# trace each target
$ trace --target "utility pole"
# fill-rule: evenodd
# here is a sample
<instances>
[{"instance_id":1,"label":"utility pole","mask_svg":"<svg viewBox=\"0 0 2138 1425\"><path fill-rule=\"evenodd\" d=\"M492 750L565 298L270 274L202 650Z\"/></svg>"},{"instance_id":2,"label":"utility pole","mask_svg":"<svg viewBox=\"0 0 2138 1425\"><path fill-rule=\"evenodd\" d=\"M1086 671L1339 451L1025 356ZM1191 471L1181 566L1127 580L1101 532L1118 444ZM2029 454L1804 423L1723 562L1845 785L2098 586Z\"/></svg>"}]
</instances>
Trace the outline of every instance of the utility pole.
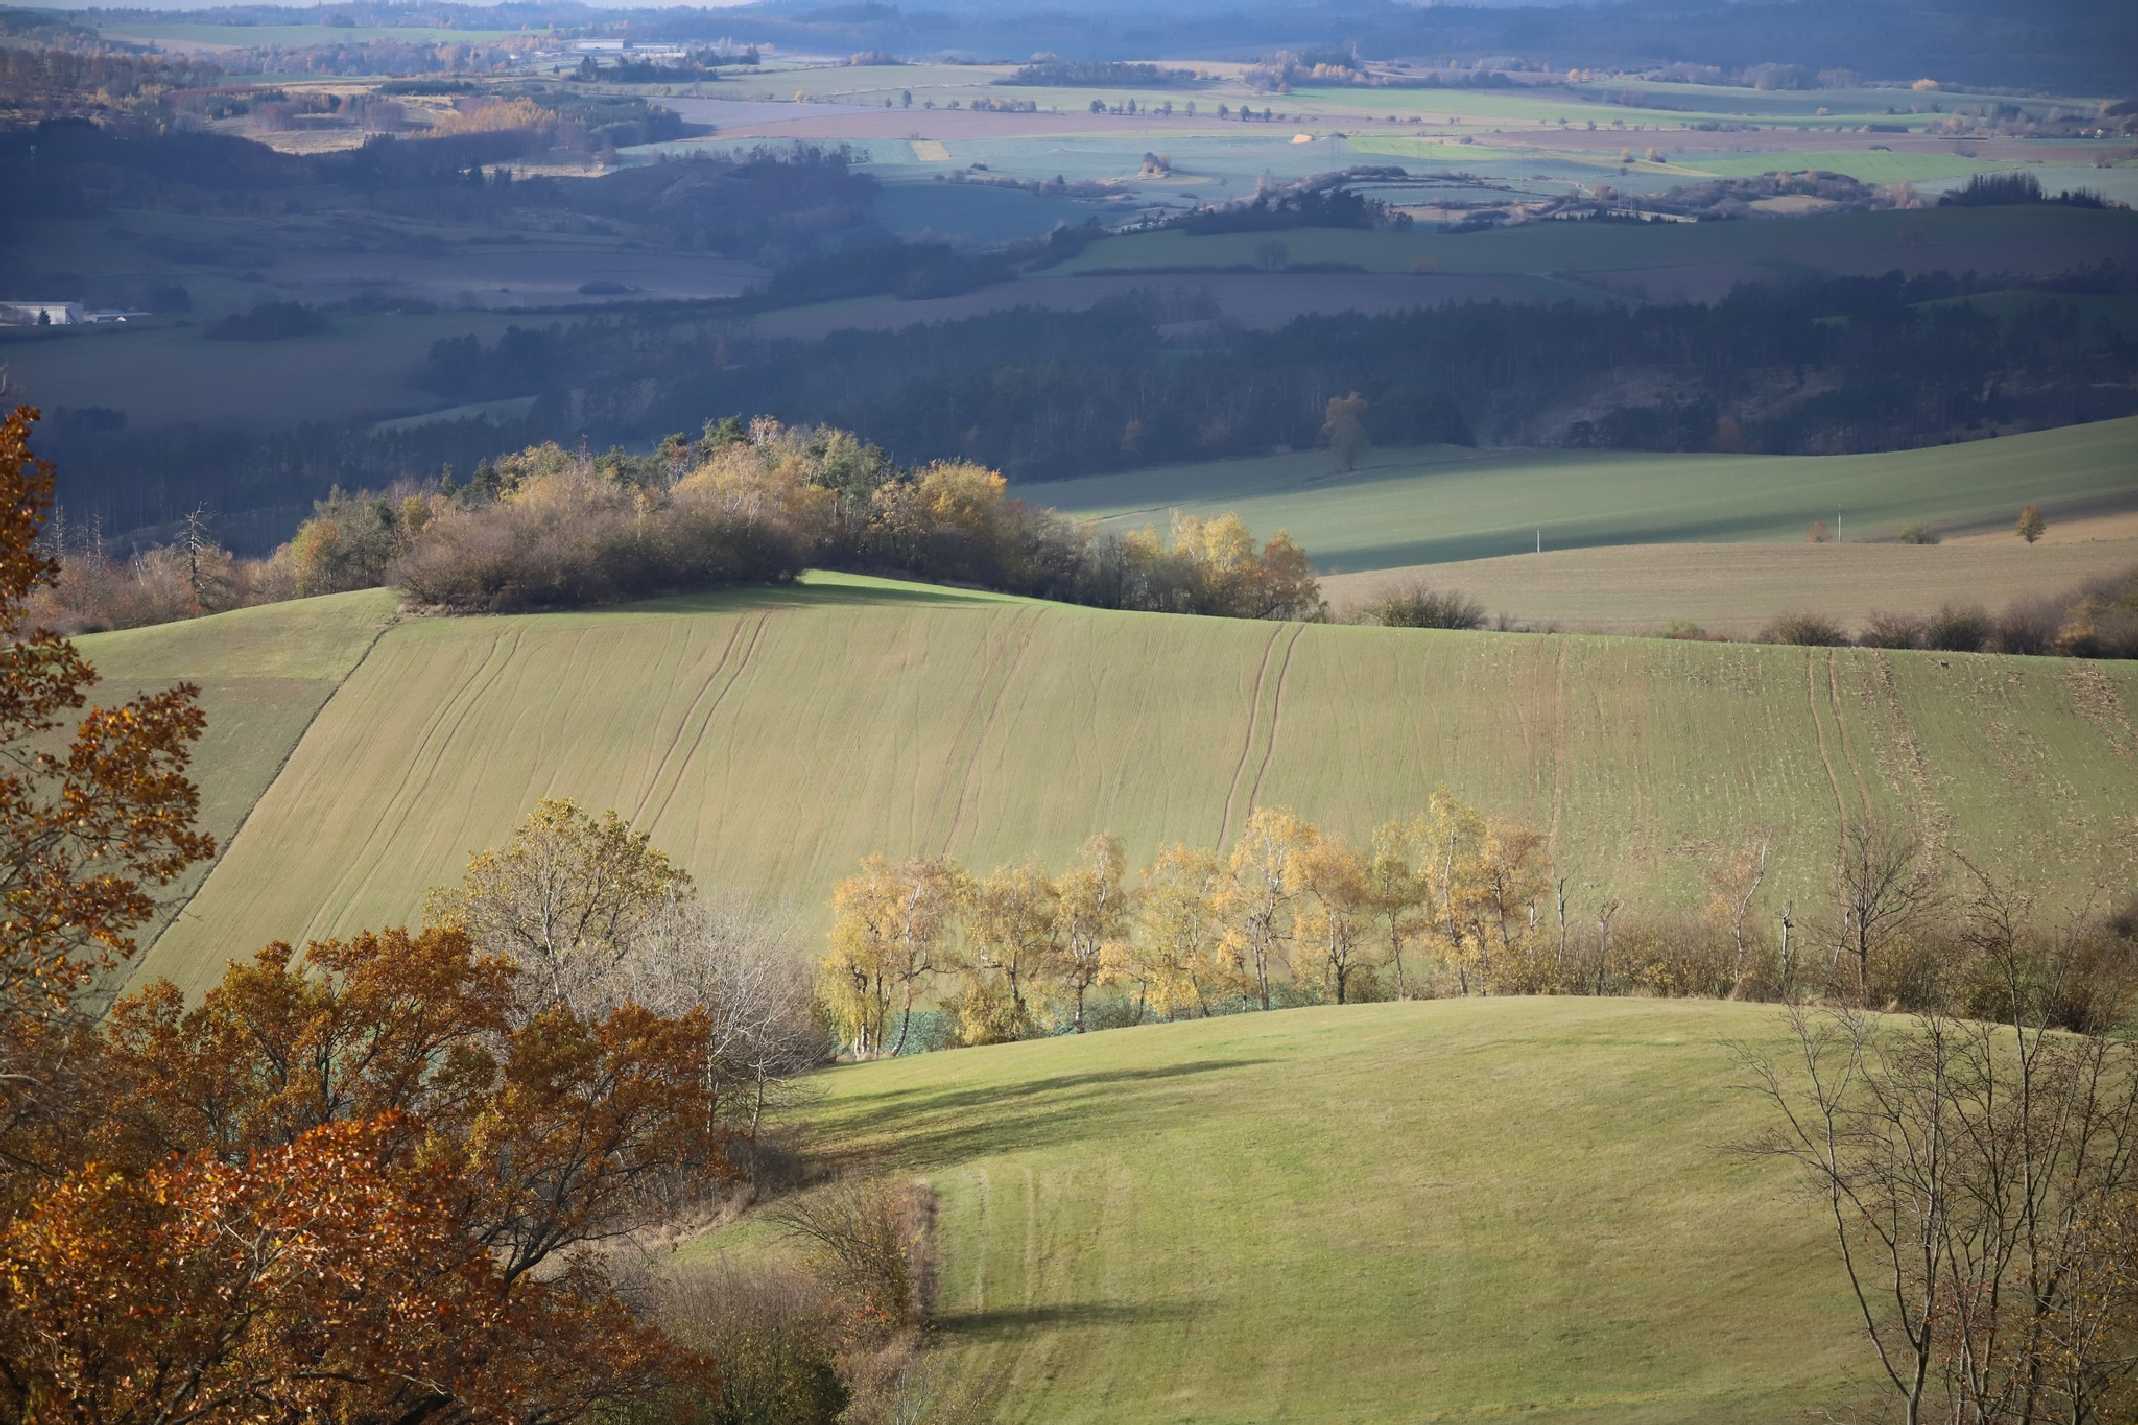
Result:
<instances>
[{"instance_id":1,"label":"utility pole","mask_svg":"<svg viewBox=\"0 0 2138 1425\"><path fill-rule=\"evenodd\" d=\"M1541 527L1536 531L1536 553L1541 556Z\"/></svg>"}]
</instances>

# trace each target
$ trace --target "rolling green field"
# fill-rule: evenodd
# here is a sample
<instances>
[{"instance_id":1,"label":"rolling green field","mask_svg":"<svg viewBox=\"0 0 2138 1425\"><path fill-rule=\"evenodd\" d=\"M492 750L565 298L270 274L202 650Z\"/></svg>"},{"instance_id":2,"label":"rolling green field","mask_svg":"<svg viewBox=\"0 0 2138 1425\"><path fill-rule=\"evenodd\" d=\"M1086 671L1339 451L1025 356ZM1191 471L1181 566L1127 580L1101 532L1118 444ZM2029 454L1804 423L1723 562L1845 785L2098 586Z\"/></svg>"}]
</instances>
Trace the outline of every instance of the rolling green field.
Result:
<instances>
[{"instance_id":1,"label":"rolling green field","mask_svg":"<svg viewBox=\"0 0 2138 1425\"><path fill-rule=\"evenodd\" d=\"M1532 552L1540 528L1546 550L1681 541L1803 540L1811 520L1824 519L1847 539L1890 537L1920 519L1948 527L2009 524L2024 503L2039 502L2047 509L2138 503L2138 417L1987 441L1875 455L1831 457L1687 456L1563 451L1516 452L1449 448L1373 451L1352 474L1337 474L1327 451L1147 469L1030 487L1028 498L1125 528L1165 524L1174 508L1201 515L1235 510L1257 532L1289 529L1323 571L1349 572Z\"/></svg>"},{"instance_id":2,"label":"rolling green field","mask_svg":"<svg viewBox=\"0 0 2138 1425\"><path fill-rule=\"evenodd\" d=\"M820 925L831 885L868 853L949 854L977 865L1065 856L1092 831L1113 830L1138 861L1173 839L1222 846L1256 805L1286 805L1355 836L1442 788L1546 830L1572 885L1609 888L1636 906L1697 896L1706 857L1764 825L1777 835L1774 890L1812 902L1841 819L1868 810L1907 814L1993 867L2025 865L2048 837L2069 848L2045 893L2063 899L2138 870L2137 666L1676 643L1659 640L1422 633L1119 614L826 575L806 585L597 613L404 621L385 633L324 706L190 905L140 967L197 990L257 944L402 922L478 848L501 843L538 798L559 794L626 814L710 887L792 906ZM152 633L97 650L110 676L132 682L232 664L221 645L181 626L166 649ZM271 773L274 747L228 738L203 750L201 777L235 803ZM309 615L299 603L261 612L259 628Z\"/></svg>"},{"instance_id":3,"label":"rolling green field","mask_svg":"<svg viewBox=\"0 0 2138 1425\"><path fill-rule=\"evenodd\" d=\"M202 792L200 826L226 847L321 709L394 617L398 597L386 590L369 590L265 608L242 610L180 624L82 637L76 643L104 679L90 693L91 702L107 706L187 680L199 685L208 727L195 750L196 780ZM168 901L151 932L159 930L205 879L208 868L196 867L162 893Z\"/></svg>"},{"instance_id":4,"label":"rolling green field","mask_svg":"<svg viewBox=\"0 0 2138 1425\"><path fill-rule=\"evenodd\" d=\"M802 1118L811 1145L841 1162L924 1181L937 1195L937 1307L931 1347L984 1392L1001 1422L1385 1422L1526 1420L1553 1425L1676 1425L1785 1420L1874 1398L1860 1331L1816 1209L1778 1165L1729 1163L1721 1150L1764 1125L1720 1041L1776 1041L1783 1020L1768 1006L1616 1000L1495 999L1279 1012L952 1052L830 1070L808 1081L822 1096ZM688 1249L695 1255L766 1250L749 1219Z\"/></svg>"}]
</instances>

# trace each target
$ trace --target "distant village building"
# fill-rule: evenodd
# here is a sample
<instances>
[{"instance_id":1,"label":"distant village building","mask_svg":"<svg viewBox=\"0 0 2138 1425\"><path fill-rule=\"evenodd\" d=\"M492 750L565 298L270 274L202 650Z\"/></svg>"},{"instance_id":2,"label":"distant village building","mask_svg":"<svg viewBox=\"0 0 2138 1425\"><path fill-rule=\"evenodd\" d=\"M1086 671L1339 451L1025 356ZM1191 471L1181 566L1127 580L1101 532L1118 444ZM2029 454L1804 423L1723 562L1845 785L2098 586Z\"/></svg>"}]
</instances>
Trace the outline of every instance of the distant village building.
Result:
<instances>
[{"instance_id":1,"label":"distant village building","mask_svg":"<svg viewBox=\"0 0 2138 1425\"><path fill-rule=\"evenodd\" d=\"M15 325L73 325L85 320L82 306L79 302L26 300L0 300L0 319Z\"/></svg>"}]
</instances>

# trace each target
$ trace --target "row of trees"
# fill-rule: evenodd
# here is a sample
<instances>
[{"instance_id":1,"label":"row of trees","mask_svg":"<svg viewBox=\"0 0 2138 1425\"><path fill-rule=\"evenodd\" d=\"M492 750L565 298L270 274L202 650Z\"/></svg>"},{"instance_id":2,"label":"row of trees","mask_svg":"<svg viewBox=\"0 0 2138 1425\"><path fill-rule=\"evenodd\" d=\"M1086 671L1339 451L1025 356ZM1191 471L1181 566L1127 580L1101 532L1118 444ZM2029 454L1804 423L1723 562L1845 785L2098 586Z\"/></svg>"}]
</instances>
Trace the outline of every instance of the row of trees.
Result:
<instances>
[{"instance_id":1,"label":"row of trees","mask_svg":"<svg viewBox=\"0 0 2138 1425\"><path fill-rule=\"evenodd\" d=\"M811 566L888 571L1092 605L1251 618L1318 618L1324 606L1306 553L1284 533L1259 544L1237 517L1177 517L1168 531L1105 532L1013 499L1001 474L964 461L905 470L846 432L731 420L707 426L698 439L671 436L647 456L577 454L550 443L481 464L466 485L451 478L383 493L331 494L268 561L235 560L206 536L204 520L190 516L178 542L122 563L89 530L51 532L60 572L35 598L46 621L77 630L161 621L249 603L394 584L422 604L462 611L582 606L727 583L784 581Z\"/></svg>"},{"instance_id":2,"label":"row of trees","mask_svg":"<svg viewBox=\"0 0 2138 1425\"><path fill-rule=\"evenodd\" d=\"M1706 893L1697 912L1634 914L1609 886L1570 886L1538 831L1437 793L1422 813L1384 823L1360 846L1281 808L1258 808L1224 852L1179 843L1165 848L1131 880L1119 841L1097 835L1057 874L1029 861L977 874L943 858L871 859L835 889L830 947L819 967L820 992L853 1055L892 1056L941 1037L915 1024L939 993L951 1043L977 1043L1251 1009L1459 994L1635 993L1791 1000L1809 994L1854 1004L1944 1009L1994 1017L2007 1010L2001 972L1954 914L1956 884L1976 874L1900 826L1866 821L1845 826L1816 902L1765 902L1773 839L1752 839L1712 856L1703 869ZM2086 1031L2112 1024L2132 984L2136 926L2124 920L2015 926L2014 949L2061 986L2054 1023Z\"/></svg>"}]
</instances>

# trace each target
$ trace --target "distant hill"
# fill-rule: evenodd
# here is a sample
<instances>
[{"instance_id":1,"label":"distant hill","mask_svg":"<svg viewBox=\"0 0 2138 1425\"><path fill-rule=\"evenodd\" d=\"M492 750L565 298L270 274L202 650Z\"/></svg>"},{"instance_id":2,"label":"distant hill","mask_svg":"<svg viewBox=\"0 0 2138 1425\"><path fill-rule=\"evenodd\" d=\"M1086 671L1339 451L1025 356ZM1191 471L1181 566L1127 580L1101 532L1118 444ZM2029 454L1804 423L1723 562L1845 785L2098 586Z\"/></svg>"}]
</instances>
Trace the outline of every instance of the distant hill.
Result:
<instances>
[{"instance_id":1,"label":"distant hill","mask_svg":"<svg viewBox=\"0 0 2138 1425\"><path fill-rule=\"evenodd\" d=\"M710 886L793 907L821 926L830 887L866 854L951 854L975 865L1062 857L1094 830L1114 831L1138 860L1169 840L1224 844L1256 804L1281 804L1357 836L1441 788L1541 828L1573 885L1617 894L1636 909L1695 902L1708 859L1766 827L1776 843L1772 892L1814 906L1842 817L1903 816L1989 865L2042 878L2047 899L2067 903L2138 873L2138 664L1682 643L1663 640L1428 633L1105 612L828 575L804 585L590 613L402 621L366 647L378 607L358 595L84 642L89 655L122 687L185 675L209 684L212 733L199 761L220 835L250 806L220 862L138 969L198 989L258 944L402 922L477 849L501 843L537 798L561 794L628 815ZM334 675L291 677L286 713L242 680L279 646L292 658L323 622L363 655L306 726L302 717ZM233 625L247 630L243 648L217 637Z\"/></svg>"}]
</instances>

